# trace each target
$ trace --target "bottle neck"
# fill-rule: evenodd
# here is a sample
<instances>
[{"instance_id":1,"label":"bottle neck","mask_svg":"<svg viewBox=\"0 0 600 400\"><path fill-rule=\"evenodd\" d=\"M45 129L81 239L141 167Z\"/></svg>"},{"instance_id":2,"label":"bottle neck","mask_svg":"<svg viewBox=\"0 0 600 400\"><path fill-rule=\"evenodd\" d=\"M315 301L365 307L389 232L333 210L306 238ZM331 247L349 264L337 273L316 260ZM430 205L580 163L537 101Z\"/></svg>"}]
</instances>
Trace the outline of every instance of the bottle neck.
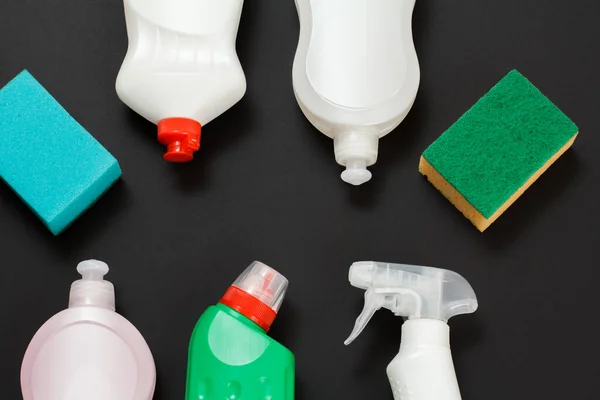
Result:
<instances>
[{"instance_id":1,"label":"bottle neck","mask_svg":"<svg viewBox=\"0 0 600 400\"><path fill-rule=\"evenodd\" d=\"M115 311L115 301L114 286L108 281L77 280L71 286L69 301L69 308L78 307L96 307Z\"/></svg>"},{"instance_id":2,"label":"bottle neck","mask_svg":"<svg viewBox=\"0 0 600 400\"><path fill-rule=\"evenodd\" d=\"M414 319L405 321L402 327L402 335L401 346L439 346L448 347L450 346L449 337L450 330L448 324L444 321L433 319L422 318L420 319Z\"/></svg>"},{"instance_id":3,"label":"bottle neck","mask_svg":"<svg viewBox=\"0 0 600 400\"><path fill-rule=\"evenodd\" d=\"M378 148L379 136L377 131L369 130L343 130L335 133L333 137L334 141L334 150L336 161L341 165L346 165L349 160L359 160L364 162L366 166L370 166L376 162L378 153Z\"/></svg>"}]
</instances>

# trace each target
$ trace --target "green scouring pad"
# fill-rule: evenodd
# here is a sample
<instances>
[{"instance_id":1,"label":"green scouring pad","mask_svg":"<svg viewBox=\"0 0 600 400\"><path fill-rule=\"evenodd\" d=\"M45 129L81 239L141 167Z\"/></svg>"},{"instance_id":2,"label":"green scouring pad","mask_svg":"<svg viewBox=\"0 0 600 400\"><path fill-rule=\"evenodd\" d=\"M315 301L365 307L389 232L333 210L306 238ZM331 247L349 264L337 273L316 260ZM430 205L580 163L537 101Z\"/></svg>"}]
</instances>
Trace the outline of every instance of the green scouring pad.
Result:
<instances>
[{"instance_id":1,"label":"green scouring pad","mask_svg":"<svg viewBox=\"0 0 600 400\"><path fill-rule=\"evenodd\" d=\"M485 230L555 161L572 145L578 133L578 127L529 81L514 69L509 73L431 145L426 149L420 160L419 171L481 231Z\"/></svg>"}]
</instances>

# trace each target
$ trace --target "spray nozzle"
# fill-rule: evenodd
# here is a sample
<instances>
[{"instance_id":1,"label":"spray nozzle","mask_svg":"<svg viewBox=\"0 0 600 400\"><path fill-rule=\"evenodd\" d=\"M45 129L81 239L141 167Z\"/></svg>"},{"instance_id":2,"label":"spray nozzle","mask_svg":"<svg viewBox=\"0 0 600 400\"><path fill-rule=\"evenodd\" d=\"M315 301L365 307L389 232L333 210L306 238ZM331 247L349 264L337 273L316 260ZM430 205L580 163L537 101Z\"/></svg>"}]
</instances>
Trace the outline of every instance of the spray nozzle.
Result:
<instances>
[{"instance_id":1,"label":"spray nozzle","mask_svg":"<svg viewBox=\"0 0 600 400\"><path fill-rule=\"evenodd\" d=\"M350 336L345 342L346 346L358 337L376 311L382 308L388 309L398 316L406 317L410 319L425 318L447 321L453 316L475 312L477 308L477 300L474 292L469 283L460 275L452 271L430 267L372 262L357 262L350 267L349 278L351 284L357 288L366 289L364 309L356 321L354 329Z\"/></svg>"}]
</instances>

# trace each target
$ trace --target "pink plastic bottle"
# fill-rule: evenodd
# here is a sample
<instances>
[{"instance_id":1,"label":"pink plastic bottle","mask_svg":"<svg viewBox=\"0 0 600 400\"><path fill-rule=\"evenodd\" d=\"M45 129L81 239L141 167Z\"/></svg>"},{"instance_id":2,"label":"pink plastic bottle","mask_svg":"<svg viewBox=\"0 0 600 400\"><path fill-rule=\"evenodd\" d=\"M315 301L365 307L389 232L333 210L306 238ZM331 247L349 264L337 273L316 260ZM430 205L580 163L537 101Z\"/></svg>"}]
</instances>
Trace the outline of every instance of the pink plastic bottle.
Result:
<instances>
[{"instance_id":1,"label":"pink plastic bottle","mask_svg":"<svg viewBox=\"0 0 600 400\"><path fill-rule=\"evenodd\" d=\"M71 284L69 308L55 315L41 327L33 338L25 354L21 371L21 387L24 400L151 400L154 393L156 373L153 357L143 337L131 323L115 312L115 298L113 284L102 279L109 269L105 263L94 260L80 262L77 269L83 278Z\"/></svg>"}]
</instances>

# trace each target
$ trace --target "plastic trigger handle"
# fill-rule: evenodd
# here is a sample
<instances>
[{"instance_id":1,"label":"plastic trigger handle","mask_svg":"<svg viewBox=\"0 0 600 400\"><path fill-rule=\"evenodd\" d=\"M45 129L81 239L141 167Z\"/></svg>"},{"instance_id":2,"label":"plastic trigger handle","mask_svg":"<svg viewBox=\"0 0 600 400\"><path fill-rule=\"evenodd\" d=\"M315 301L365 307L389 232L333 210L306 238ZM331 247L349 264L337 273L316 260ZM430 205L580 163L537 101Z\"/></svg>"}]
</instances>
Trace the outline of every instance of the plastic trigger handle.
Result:
<instances>
[{"instance_id":1,"label":"plastic trigger handle","mask_svg":"<svg viewBox=\"0 0 600 400\"><path fill-rule=\"evenodd\" d=\"M374 289L368 289L365 293L365 304L363 310L357 319L353 331L343 344L348 345L354 341L362 332L375 313L384 306L386 298L384 293L379 293Z\"/></svg>"}]
</instances>

